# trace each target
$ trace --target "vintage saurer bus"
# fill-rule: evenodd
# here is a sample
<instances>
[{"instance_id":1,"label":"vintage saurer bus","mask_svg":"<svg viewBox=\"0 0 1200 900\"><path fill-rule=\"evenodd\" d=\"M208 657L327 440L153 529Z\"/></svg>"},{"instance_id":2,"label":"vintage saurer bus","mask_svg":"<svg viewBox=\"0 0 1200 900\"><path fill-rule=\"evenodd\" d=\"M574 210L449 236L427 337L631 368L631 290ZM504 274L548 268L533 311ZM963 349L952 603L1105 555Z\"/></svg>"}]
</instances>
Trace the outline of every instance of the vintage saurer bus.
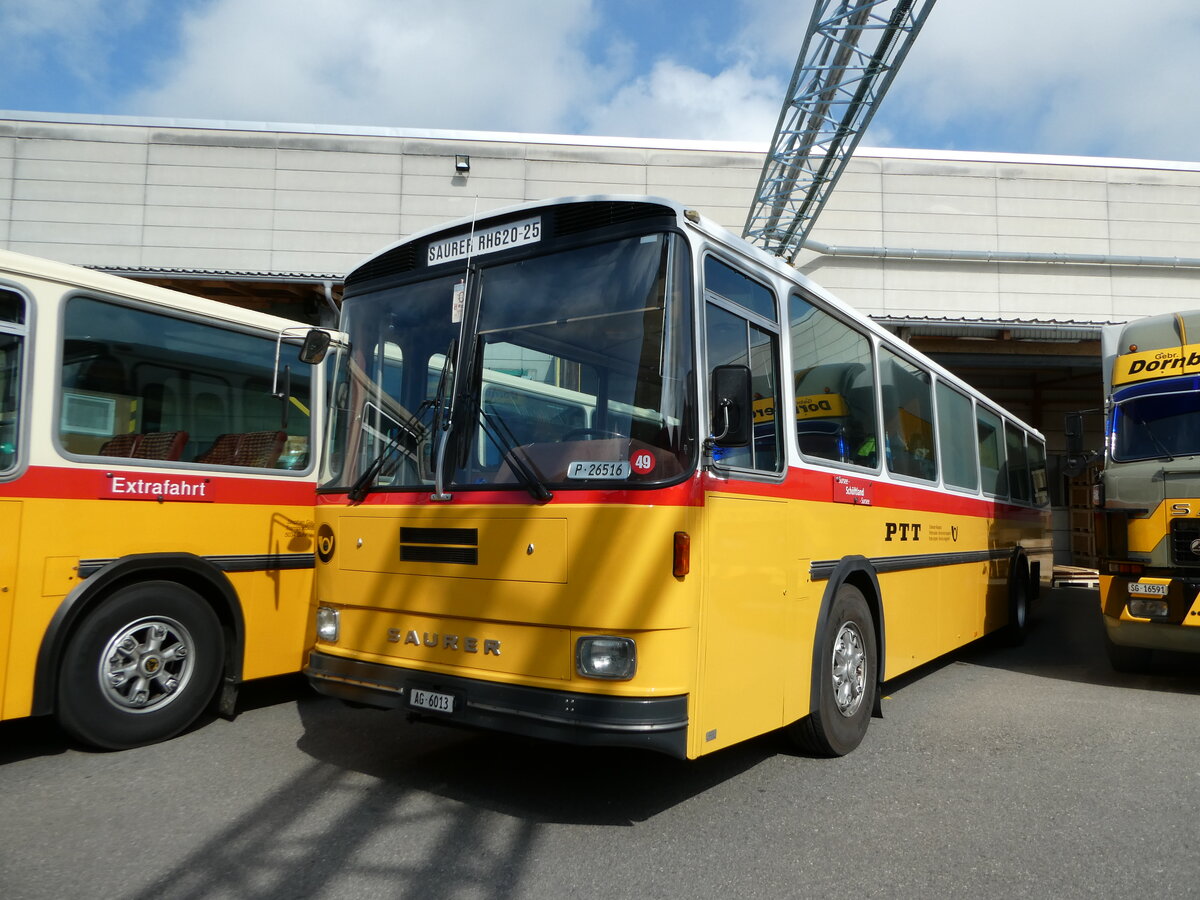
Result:
<instances>
[{"instance_id":1,"label":"vintage saurer bus","mask_svg":"<svg viewBox=\"0 0 1200 900\"><path fill-rule=\"evenodd\" d=\"M308 328L286 320L46 260L0 251L0 720L53 713L73 737L100 748L126 748L168 738L190 725L213 700L230 715L240 681L300 670L310 639L317 435L321 369L299 363L298 345Z\"/></svg>"},{"instance_id":2,"label":"vintage saurer bus","mask_svg":"<svg viewBox=\"0 0 1200 900\"><path fill-rule=\"evenodd\" d=\"M1048 546L1044 442L1038 433L782 263L678 204L649 198L587 197L527 204L412 236L366 260L347 277L342 325L350 343L338 351L331 400L329 441L317 495L316 641L305 670L319 692L440 721L585 744L643 747L690 759L780 727L815 753L841 755L858 745L879 705L881 683L995 630L1024 631Z\"/></svg>"}]
</instances>

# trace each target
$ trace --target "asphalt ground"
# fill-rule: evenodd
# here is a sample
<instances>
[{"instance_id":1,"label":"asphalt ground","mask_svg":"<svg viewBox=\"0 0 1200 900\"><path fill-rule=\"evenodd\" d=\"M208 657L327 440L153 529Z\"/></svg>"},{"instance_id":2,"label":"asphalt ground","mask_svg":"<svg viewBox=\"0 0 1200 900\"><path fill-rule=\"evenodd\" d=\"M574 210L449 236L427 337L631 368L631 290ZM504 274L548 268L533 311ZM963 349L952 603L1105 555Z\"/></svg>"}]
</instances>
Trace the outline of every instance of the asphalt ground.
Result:
<instances>
[{"instance_id":1,"label":"asphalt ground","mask_svg":"<svg viewBox=\"0 0 1200 900\"><path fill-rule=\"evenodd\" d=\"M298 677L246 686L236 720L208 719L172 742L120 753L97 753L75 747L46 720L0 723L0 898L110 897L131 900L211 898L544 898L912 897L1155 898L1200 896L1200 658L1162 656L1147 675L1118 675L1107 666L1093 592L1059 588L1039 602L1034 633L1017 649L985 640L887 686L882 711L859 750L840 760L799 756L775 733L690 763L635 751L590 750L412 723L395 713L351 708L311 693Z\"/></svg>"}]
</instances>

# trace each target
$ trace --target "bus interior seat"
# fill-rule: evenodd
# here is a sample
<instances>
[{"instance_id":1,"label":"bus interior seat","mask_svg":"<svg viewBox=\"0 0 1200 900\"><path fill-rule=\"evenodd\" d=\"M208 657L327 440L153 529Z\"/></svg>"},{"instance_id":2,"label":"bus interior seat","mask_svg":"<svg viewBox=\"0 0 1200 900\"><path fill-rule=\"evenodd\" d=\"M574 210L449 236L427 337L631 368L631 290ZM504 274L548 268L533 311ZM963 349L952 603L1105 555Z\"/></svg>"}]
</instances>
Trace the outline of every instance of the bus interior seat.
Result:
<instances>
[{"instance_id":1,"label":"bus interior seat","mask_svg":"<svg viewBox=\"0 0 1200 900\"><path fill-rule=\"evenodd\" d=\"M228 433L217 436L209 450L199 455L196 460L200 463L246 467L269 468L274 467L282 451L287 435L282 431L262 431L243 433Z\"/></svg>"},{"instance_id":2,"label":"bus interior seat","mask_svg":"<svg viewBox=\"0 0 1200 900\"><path fill-rule=\"evenodd\" d=\"M154 432L143 434L130 455L135 458L162 460L179 460L189 437L188 431Z\"/></svg>"},{"instance_id":3,"label":"bus interior seat","mask_svg":"<svg viewBox=\"0 0 1200 900\"><path fill-rule=\"evenodd\" d=\"M184 431L170 431L172 432L130 433L116 435L104 443L97 452L103 456L161 460L179 460L188 439L188 433Z\"/></svg>"},{"instance_id":4,"label":"bus interior seat","mask_svg":"<svg viewBox=\"0 0 1200 900\"><path fill-rule=\"evenodd\" d=\"M136 433L117 434L103 443L97 452L100 456L121 457L132 457L138 442L142 436Z\"/></svg>"}]
</instances>

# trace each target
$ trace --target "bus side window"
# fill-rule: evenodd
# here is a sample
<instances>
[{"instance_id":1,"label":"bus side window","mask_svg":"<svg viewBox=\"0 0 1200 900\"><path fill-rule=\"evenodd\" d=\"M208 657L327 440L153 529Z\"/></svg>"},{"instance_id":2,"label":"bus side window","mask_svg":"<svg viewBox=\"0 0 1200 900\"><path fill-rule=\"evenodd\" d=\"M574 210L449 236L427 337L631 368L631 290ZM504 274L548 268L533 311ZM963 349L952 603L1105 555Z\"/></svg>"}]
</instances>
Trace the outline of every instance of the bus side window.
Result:
<instances>
[{"instance_id":1,"label":"bus side window","mask_svg":"<svg viewBox=\"0 0 1200 900\"><path fill-rule=\"evenodd\" d=\"M976 425L978 440L978 449L982 486L985 494L996 497L1007 496L1008 488L1002 425L1000 418L984 408L976 407Z\"/></svg>"},{"instance_id":2,"label":"bus side window","mask_svg":"<svg viewBox=\"0 0 1200 900\"><path fill-rule=\"evenodd\" d=\"M776 322L774 294L769 289L712 257L705 258L706 294L706 339L709 372L721 365L748 365L752 375L753 437L749 445L741 447L724 447L718 444L714 449L713 460L722 466L754 469L771 472L781 471L783 462L781 427L784 416L778 405L784 398L779 381L780 357L778 336L755 319ZM743 309L755 313L754 317L742 314Z\"/></svg>"},{"instance_id":3,"label":"bus side window","mask_svg":"<svg viewBox=\"0 0 1200 900\"><path fill-rule=\"evenodd\" d=\"M273 337L166 313L145 306L74 296L65 303L58 439L66 453L145 460L259 468L303 469L307 466L311 431L311 367L299 363L297 345L283 344L281 365L290 363L289 394L285 399L271 393L276 347Z\"/></svg>"},{"instance_id":4,"label":"bus side window","mask_svg":"<svg viewBox=\"0 0 1200 900\"><path fill-rule=\"evenodd\" d=\"M795 428L800 450L805 456L873 468L877 467L876 404L871 346L867 337L797 295L789 297L789 329L795 390Z\"/></svg>"},{"instance_id":5,"label":"bus side window","mask_svg":"<svg viewBox=\"0 0 1200 900\"><path fill-rule=\"evenodd\" d=\"M0 289L0 472L10 469L15 465L17 457L17 445L20 421L21 377L23 354L23 335L18 328L24 324L24 299L14 291Z\"/></svg>"},{"instance_id":6,"label":"bus side window","mask_svg":"<svg viewBox=\"0 0 1200 900\"><path fill-rule=\"evenodd\" d=\"M881 383L883 387L883 404L885 423L885 453L888 470L893 473L926 480L937 479L930 374L884 347L880 349Z\"/></svg>"},{"instance_id":7,"label":"bus side window","mask_svg":"<svg viewBox=\"0 0 1200 900\"><path fill-rule=\"evenodd\" d=\"M945 485L975 492L979 484L978 464L979 458L975 444L976 436L973 426L972 400L939 380L936 386L937 416L939 451Z\"/></svg>"},{"instance_id":8,"label":"bus side window","mask_svg":"<svg viewBox=\"0 0 1200 900\"><path fill-rule=\"evenodd\" d=\"M1025 446L1025 434L1011 423L1006 422L1005 426L1010 494L1013 500L1028 502L1032 501L1032 494L1028 461Z\"/></svg>"}]
</instances>

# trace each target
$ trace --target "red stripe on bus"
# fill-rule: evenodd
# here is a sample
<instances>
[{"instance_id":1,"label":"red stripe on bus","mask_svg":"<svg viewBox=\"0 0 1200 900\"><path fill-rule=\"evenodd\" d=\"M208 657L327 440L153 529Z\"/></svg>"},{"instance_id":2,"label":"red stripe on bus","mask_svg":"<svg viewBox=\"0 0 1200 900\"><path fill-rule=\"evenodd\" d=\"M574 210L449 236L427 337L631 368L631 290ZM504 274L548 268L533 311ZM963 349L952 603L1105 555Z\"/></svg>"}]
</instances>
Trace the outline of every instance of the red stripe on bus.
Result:
<instances>
[{"instance_id":1,"label":"red stripe on bus","mask_svg":"<svg viewBox=\"0 0 1200 900\"><path fill-rule=\"evenodd\" d=\"M796 467L790 469L782 483L717 477L707 473L661 489L572 490L555 488L553 499L544 505L593 505L702 506L706 491L769 498L834 503L835 473ZM870 506L973 517L1039 520L1046 510L1012 504L999 500L849 475L841 477L869 486ZM535 503L523 489L515 485L509 490L451 490L456 505L527 506ZM448 504L431 500L432 492L429 488L419 491L398 491L376 490L355 506L440 507ZM317 503L321 506L350 506L344 492L318 493Z\"/></svg>"},{"instance_id":2,"label":"red stripe on bus","mask_svg":"<svg viewBox=\"0 0 1200 900\"><path fill-rule=\"evenodd\" d=\"M276 506L314 506L315 486L311 480L262 477L237 478L179 469L143 470L32 466L15 479L0 483L0 499L103 499L117 501L153 501L170 502L204 502ZM123 490L114 491L114 480Z\"/></svg>"}]
</instances>

